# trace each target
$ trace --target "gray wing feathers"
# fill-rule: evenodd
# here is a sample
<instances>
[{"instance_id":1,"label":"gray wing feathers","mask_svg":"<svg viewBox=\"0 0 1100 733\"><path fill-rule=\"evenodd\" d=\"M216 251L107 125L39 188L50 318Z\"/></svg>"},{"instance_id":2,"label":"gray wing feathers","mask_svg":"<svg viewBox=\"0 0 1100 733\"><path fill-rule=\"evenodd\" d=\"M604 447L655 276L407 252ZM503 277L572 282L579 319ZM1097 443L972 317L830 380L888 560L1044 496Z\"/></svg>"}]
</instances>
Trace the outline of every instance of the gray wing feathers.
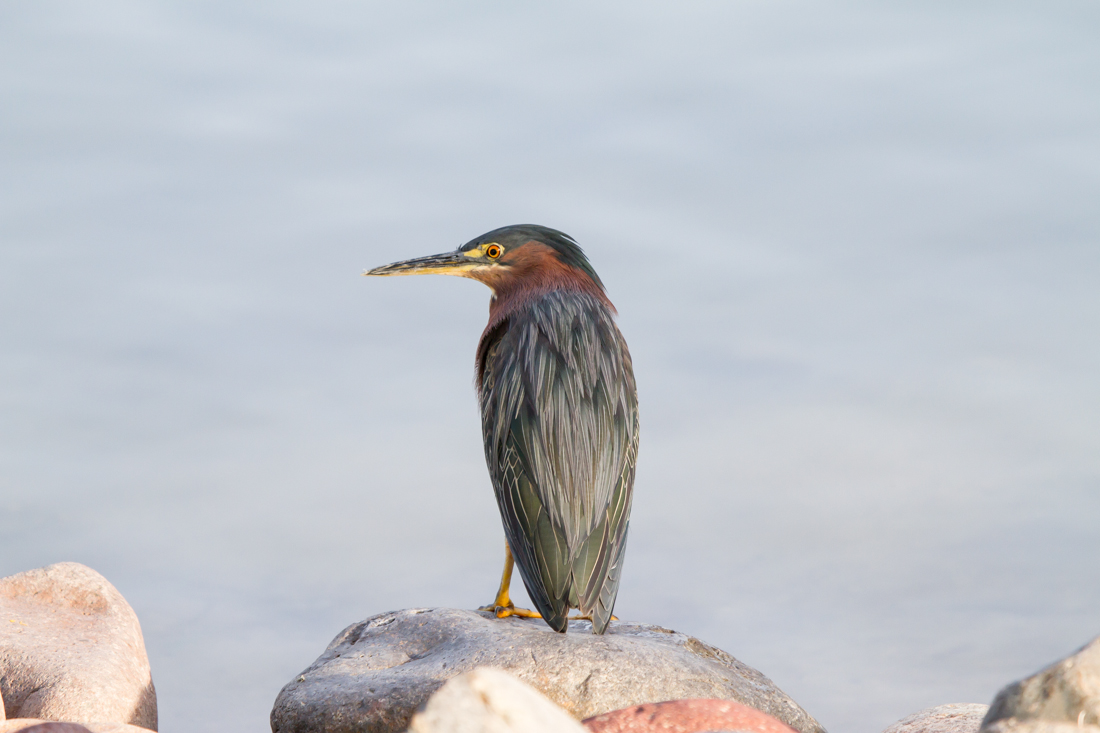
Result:
<instances>
[{"instance_id":1,"label":"gray wing feathers","mask_svg":"<svg viewBox=\"0 0 1100 733\"><path fill-rule=\"evenodd\" d=\"M564 628L564 617L571 606L593 614L595 632L602 633L613 608L625 545L638 443L638 418L636 394L629 353L607 307L590 296L554 292L513 317L487 350L479 389L487 460L510 544L533 602L552 626Z\"/></svg>"}]
</instances>

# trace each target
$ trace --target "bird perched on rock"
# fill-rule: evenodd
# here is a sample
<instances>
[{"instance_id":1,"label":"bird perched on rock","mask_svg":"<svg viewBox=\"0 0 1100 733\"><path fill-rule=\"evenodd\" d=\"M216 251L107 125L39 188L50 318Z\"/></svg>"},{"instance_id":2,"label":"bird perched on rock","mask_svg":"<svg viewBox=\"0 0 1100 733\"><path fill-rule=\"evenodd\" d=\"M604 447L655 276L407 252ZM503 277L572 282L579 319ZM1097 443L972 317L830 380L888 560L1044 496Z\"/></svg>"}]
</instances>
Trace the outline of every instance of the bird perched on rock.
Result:
<instances>
[{"instance_id":1,"label":"bird perched on rock","mask_svg":"<svg viewBox=\"0 0 1100 733\"><path fill-rule=\"evenodd\" d=\"M571 607L592 622L592 633L603 634L612 616L619 585L630 515L639 430L636 388L628 346L613 320L616 312L601 282L578 244L565 233L537 225L516 225L491 231L450 252L399 262L369 270L364 275L385 276L429 274L455 275L481 281L491 289L489 320L476 350L476 383L480 403L485 454L507 540L504 574L494 603L483 608L504 616L542 617L555 631L566 632ZM514 558L537 613L515 607L508 596Z\"/></svg>"}]
</instances>

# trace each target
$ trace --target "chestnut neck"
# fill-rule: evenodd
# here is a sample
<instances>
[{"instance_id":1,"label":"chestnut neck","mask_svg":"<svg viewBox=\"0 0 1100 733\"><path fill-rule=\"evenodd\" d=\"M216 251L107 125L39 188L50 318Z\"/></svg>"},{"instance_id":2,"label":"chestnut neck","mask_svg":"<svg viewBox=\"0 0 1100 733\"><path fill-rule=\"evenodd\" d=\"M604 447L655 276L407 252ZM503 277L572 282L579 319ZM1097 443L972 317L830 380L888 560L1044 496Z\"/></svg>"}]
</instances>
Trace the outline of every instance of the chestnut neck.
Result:
<instances>
[{"instance_id":1,"label":"chestnut neck","mask_svg":"<svg viewBox=\"0 0 1100 733\"><path fill-rule=\"evenodd\" d=\"M489 330L529 303L552 292L571 292L587 294L601 302L614 312L614 307L600 286L582 270L561 261L552 247L536 242L529 242L506 257L507 270L485 277L483 281L492 289L494 294L490 303Z\"/></svg>"}]
</instances>

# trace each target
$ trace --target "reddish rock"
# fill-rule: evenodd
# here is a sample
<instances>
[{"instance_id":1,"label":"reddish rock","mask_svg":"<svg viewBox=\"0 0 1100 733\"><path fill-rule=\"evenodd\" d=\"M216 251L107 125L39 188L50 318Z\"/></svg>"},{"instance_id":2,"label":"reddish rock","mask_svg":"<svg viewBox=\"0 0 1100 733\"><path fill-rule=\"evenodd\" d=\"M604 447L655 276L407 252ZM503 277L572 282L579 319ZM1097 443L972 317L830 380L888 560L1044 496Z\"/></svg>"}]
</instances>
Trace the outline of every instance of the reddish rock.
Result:
<instances>
[{"instance_id":1,"label":"reddish rock","mask_svg":"<svg viewBox=\"0 0 1100 733\"><path fill-rule=\"evenodd\" d=\"M634 706L586 719L582 722L593 733L696 733L706 731L745 731L751 733L794 733L793 729L774 717L747 706L727 700L711 699L685 699Z\"/></svg>"}]
</instances>

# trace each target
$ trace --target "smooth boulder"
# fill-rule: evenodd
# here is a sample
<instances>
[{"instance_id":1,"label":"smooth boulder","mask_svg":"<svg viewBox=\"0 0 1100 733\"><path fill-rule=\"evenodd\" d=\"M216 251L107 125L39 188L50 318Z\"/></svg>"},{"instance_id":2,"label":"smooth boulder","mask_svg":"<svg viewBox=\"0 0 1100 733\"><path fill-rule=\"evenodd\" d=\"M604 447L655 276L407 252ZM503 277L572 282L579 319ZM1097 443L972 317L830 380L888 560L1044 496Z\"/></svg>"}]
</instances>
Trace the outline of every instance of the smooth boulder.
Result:
<instances>
[{"instance_id":1,"label":"smooth boulder","mask_svg":"<svg viewBox=\"0 0 1100 733\"><path fill-rule=\"evenodd\" d=\"M0 731L20 731L23 733L93 733L90 729L81 724L75 723L47 721L45 722L31 721L31 723L22 727L6 726L0 727Z\"/></svg>"},{"instance_id":2,"label":"smooth boulder","mask_svg":"<svg viewBox=\"0 0 1100 733\"><path fill-rule=\"evenodd\" d=\"M148 729L137 726L121 723L93 723L81 724L68 722L46 721L38 719L29 719L20 718L9 720L5 723L0 723L0 733L147 733Z\"/></svg>"},{"instance_id":3,"label":"smooth boulder","mask_svg":"<svg viewBox=\"0 0 1100 733\"><path fill-rule=\"evenodd\" d=\"M984 704L962 703L941 705L919 711L902 719L885 729L882 733L978 733L989 706Z\"/></svg>"},{"instance_id":4,"label":"smooth boulder","mask_svg":"<svg viewBox=\"0 0 1100 733\"><path fill-rule=\"evenodd\" d=\"M0 578L0 690L9 726L16 717L85 723L111 720L157 730L156 696L138 617L120 593L102 576L84 565L67 562Z\"/></svg>"},{"instance_id":5,"label":"smooth boulder","mask_svg":"<svg viewBox=\"0 0 1100 733\"><path fill-rule=\"evenodd\" d=\"M1100 733L1100 636L1072 655L1023 680L1010 684L998 693L983 721L981 730L986 733L1055 733L1070 726L1080 733Z\"/></svg>"},{"instance_id":6,"label":"smooth boulder","mask_svg":"<svg viewBox=\"0 0 1100 733\"><path fill-rule=\"evenodd\" d=\"M453 678L448 681L430 697L423 709L413 716L407 733L587 733L583 726L538 691L507 672L493 668L481 667Z\"/></svg>"},{"instance_id":7,"label":"smooth boulder","mask_svg":"<svg viewBox=\"0 0 1100 733\"><path fill-rule=\"evenodd\" d=\"M404 731L414 711L449 679L483 665L506 670L539 691L579 720L633 705L687 698L714 698L739 702L772 715L801 733L825 733L821 725L762 674L725 653L692 637L653 625L613 622L604 636L594 636L589 621L571 621L568 634L557 634L539 619L497 618L488 613L440 608L383 613L348 627L336 637L318 659L280 691L270 717L274 733L349 733L353 731Z\"/></svg>"}]
</instances>

